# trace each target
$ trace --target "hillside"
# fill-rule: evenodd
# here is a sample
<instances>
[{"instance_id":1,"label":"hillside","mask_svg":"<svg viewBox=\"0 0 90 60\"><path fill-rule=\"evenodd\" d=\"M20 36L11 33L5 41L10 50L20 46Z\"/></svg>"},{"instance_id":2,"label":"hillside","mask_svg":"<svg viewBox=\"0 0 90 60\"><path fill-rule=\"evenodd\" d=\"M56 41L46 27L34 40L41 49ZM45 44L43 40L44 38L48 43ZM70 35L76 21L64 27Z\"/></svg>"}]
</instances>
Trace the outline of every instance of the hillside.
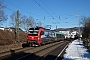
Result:
<instances>
[{"instance_id":1,"label":"hillside","mask_svg":"<svg viewBox=\"0 0 90 60\"><path fill-rule=\"evenodd\" d=\"M3 45L9 45L19 43L25 42L26 40L26 34L23 32L19 32L19 42L16 42L15 38L15 34L14 31L4 30L0 30L0 46Z\"/></svg>"},{"instance_id":2,"label":"hillside","mask_svg":"<svg viewBox=\"0 0 90 60\"><path fill-rule=\"evenodd\" d=\"M74 27L72 28L58 28L54 30L57 31L68 31L72 30L77 31L79 30L79 27ZM83 27L80 27L80 31L82 32L83 31Z\"/></svg>"},{"instance_id":3,"label":"hillside","mask_svg":"<svg viewBox=\"0 0 90 60\"><path fill-rule=\"evenodd\" d=\"M25 43L26 43L26 34L24 32L20 31L19 32L19 41L17 42L15 38L15 32L14 31L6 30L1 30L0 28L0 52L3 52L12 50L22 48L22 44Z\"/></svg>"}]
</instances>

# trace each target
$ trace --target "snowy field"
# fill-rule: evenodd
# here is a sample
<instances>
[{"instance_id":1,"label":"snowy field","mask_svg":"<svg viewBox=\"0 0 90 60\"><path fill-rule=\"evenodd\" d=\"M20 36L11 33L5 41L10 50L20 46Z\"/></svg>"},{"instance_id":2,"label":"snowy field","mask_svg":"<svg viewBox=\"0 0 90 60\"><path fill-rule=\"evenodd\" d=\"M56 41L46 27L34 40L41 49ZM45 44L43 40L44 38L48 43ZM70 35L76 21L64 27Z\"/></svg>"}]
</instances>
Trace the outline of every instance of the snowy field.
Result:
<instances>
[{"instance_id":1,"label":"snowy field","mask_svg":"<svg viewBox=\"0 0 90 60\"><path fill-rule=\"evenodd\" d=\"M64 55L64 59L61 60L90 60L90 54L86 48L84 46L82 42L83 41L76 39L78 40L75 40L71 43L69 45L65 52L67 53L65 54Z\"/></svg>"}]
</instances>

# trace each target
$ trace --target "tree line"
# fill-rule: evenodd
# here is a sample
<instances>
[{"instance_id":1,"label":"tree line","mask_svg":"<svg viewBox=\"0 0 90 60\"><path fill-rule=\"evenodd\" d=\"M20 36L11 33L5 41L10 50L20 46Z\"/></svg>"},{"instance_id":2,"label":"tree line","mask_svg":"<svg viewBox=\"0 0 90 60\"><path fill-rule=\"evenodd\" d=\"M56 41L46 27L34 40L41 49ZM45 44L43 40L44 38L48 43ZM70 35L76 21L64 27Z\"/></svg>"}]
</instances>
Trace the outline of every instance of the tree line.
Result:
<instances>
[{"instance_id":1,"label":"tree line","mask_svg":"<svg viewBox=\"0 0 90 60\"><path fill-rule=\"evenodd\" d=\"M83 35L82 39L85 46L90 50L90 17L84 17L83 16L81 24L82 23L83 24L83 28L82 37Z\"/></svg>"}]
</instances>

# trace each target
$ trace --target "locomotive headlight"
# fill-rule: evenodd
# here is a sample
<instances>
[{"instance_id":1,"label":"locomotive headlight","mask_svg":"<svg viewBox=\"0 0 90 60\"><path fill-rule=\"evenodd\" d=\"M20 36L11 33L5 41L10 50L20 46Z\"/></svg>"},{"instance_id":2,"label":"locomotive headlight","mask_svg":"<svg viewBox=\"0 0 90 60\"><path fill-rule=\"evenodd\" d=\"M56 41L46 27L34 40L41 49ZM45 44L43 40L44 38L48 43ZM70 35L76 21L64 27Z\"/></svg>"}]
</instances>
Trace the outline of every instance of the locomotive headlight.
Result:
<instances>
[{"instance_id":1,"label":"locomotive headlight","mask_svg":"<svg viewBox=\"0 0 90 60\"><path fill-rule=\"evenodd\" d=\"M38 40L40 40L40 37L38 37Z\"/></svg>"}]
</instances>

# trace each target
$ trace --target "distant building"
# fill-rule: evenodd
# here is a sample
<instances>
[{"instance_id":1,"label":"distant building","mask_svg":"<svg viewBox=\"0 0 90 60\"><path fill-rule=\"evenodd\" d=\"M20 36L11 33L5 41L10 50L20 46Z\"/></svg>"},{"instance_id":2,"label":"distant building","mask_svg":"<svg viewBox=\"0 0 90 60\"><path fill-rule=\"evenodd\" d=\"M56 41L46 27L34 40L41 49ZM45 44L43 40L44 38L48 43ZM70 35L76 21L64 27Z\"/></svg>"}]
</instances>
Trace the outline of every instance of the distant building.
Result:
<instances>
[{"instance_id":1,"label":"distant building","mask_svg":"<svg viewBox=\"0 0 90 60\"><path fill-rule=\"evenodd\" d=\"M71 31L71 38L75 38L79 35L77 31L73 31L72 33Z\"/></svg>"},{"instance_id":2,"label":"distant building","mask_svg":"<svg viewBox=\"0 0 90 60\"><path fill-rule=\"evenodd\" d=\"M14 31L15 33L16 29L12 27L10 27L8 28L0 27L0 30L5 30ZM19 32L25 32L20 28L19 28Z\"/></svg>"},{"instance_id":3,"label":"distant building","mask_svg":"<svg viewBox=\"0 0 90 60\"><path fill-rule=\"evenodd\" d=\"M9 28L5 28L4 30L6 30L13 31L13 30Z\"/></svg>"},{"instance_id":4,"label":"distant building","mask_svg":"<svg viewBox=\"0 0 90 60\"><path fill-rule=\"evenodd\" d=\"M67 38L74 38L72 39L77 38L79 37L79 33L76 31L70 32L72 31L58 31L64 33L66 39Z\"/></svg>"},{"instance_id":5,"label":"distant building","mask_svg":"<svg viewBox=\"0 0 90 60\"><path fill-rule=\"evenodd\" d=\"M0 30L4 30L4 27L0 27Z\"/></svg>"},{"instance_id":6,"label":"distant building","mask_svg":"<svg viewBox=\"0 0 90 60\"><path fill-rule=\"evenodd\" d=\"M65 38L71 38L71 32L69 31L58 31L64 34L65 36Z\"/></svg>"}]
</instances>

